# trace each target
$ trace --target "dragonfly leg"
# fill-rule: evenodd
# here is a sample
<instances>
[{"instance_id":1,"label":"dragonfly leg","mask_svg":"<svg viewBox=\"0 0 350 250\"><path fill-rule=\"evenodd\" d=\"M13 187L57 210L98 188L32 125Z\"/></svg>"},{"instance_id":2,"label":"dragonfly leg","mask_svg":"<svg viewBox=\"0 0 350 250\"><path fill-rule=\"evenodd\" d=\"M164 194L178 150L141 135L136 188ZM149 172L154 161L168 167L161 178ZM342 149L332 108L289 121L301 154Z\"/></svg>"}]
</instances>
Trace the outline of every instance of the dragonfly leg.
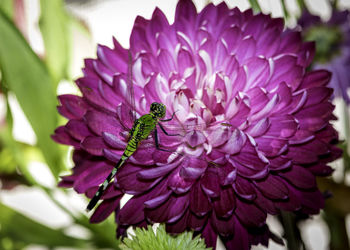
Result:
<instances>
[{"instance_id":1,"label":"dragonfly leg","mask_svg":"<svg viewBox=\"0 0 350 250\"><path fill-rule=\"evenodd\" d=\"M158 120L162 122L167 122L172 120L176 112L172 112L174 113L172 114L171 118L163 120Z\"/></svg>"},{"instance_id":2,"label":"dragonfly leg","mask_svg":"<svg viewBox=\"0 0 350 250\"><path fill-rule=\"evenodd\" d=\"M168 136L180 136L180 134L169 134L159 122L158 124L159 126L164 133L165 134Z\"/></svg>"},{"instance_id":3,"label":"dragonfly leg","mask_svg":"<svg viewBox=\"0 0 350 250\"><path fill-rule=\"evenodd\" d=\"M154 133L154 137L156 149L161 151L170 152L175 152L170 150L160 148L158 138L158 133L156 128L155 127Z\"/></svg>"}]
</instances>

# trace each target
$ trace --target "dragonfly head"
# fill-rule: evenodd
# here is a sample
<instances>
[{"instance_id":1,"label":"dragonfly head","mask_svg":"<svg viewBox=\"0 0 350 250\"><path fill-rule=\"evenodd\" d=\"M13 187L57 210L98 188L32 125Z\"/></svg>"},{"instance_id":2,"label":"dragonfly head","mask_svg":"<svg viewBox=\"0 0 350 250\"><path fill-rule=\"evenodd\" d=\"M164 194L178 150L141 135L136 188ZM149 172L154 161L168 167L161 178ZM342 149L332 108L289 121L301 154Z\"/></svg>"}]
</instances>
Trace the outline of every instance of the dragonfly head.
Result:
<instances>
[{"instance_id":1,"label":"dragonfly head","mask_svg":"<svg viewBox=\"0 0 350 250\"><path fill-rule=\"evenodd\" d=\"M165 105L161 103L153 102L150 107L150 113L153 115L157 118L161 118L165 117L166 110L166 106Z\"/></svg>"}]
</instances>

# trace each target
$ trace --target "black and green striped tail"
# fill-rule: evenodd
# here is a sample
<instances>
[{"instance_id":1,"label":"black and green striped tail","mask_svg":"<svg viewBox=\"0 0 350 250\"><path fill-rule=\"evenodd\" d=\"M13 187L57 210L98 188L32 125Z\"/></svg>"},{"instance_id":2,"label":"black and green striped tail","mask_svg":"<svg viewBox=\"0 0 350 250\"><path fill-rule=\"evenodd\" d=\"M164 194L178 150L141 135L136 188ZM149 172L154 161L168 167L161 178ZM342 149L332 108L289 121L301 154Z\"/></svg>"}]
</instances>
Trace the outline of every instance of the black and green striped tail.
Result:
<instances>
[{"instance_id":1,"label":"black and green striped tail","mask_svg":"<svg viewBox=\"0 0 350 250\"><path fill-rule=\"evenodd\" d=\"M112 171L105 180L100 186L98 190L88 204L86 210L88 212L92 210L96 205L107 188L109 183L114 177L116 175L117 171L124 163L127 158L126 159L122 159L125 157L122 157Z\"/></svg>"}]
</instances>

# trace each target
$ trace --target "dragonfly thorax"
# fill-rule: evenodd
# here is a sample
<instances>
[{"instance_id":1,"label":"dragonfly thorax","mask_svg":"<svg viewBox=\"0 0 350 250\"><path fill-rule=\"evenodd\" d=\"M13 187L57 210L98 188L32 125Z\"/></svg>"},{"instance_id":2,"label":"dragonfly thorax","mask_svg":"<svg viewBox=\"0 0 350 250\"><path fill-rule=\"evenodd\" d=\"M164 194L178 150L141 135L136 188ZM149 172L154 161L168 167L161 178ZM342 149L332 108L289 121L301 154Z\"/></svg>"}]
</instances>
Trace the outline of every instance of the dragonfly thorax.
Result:
<instances>
[{"instance_id":1,"label":"dragonfly thorax","mask_svg":"<svg viewBox=\"0 0 350 250\"><path fill-rule=\"evenodd\" d=\"M161 118L165 117L166 110L166 106L165 105L161 103L153 102L150 107L150 113L156 118Z\"/></svg>"}]
</instances>

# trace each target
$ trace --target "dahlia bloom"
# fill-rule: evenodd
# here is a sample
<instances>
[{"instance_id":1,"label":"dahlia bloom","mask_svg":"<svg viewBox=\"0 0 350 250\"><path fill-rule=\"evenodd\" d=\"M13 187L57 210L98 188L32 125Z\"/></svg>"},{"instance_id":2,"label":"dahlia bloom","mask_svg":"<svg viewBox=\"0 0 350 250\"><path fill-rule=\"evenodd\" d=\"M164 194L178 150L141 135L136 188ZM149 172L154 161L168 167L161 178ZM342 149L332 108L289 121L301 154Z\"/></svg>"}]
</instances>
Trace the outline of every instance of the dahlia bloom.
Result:
<instances>
[{"instance_id":1,"label":"dahlia bloom","mask_svg":"<svg viewBox=\"0 0 350 250\"><path fill-rule=\"evenodd\" d=\"M305 39L310 40L315 40L316 44L316 54L313 66L314 69L326 69L332 72L333 76L328 85L334 89L334 96L341 97L347 102L345 103L350 104L350 99L347 91L350 86L350 13L348 10L340 11L333 9L331 17L327 22L323 22L319 17L311 14L305 10L298 22L299 25L302 29L302 34Z\"/></svg>"},{"instance_id":2,"label":"dahlia bloom","mask_svg":"<svg viewBox=\"0 0 350 250\"><path fill-rule=\"evenodd\" d=\"M118 226L117 235L125 235L128 226L144 227L152 223L165 223L167 232L179 233L189 229L202 234L208 246L215 247L218 235L228 249L248 249L253 245L261 243L267 245L271 235L266 224L266 214L278 214L280 210L299 211L309 214L317 214L324 204L324 199L316 185L315 176L328 176L333 170L326 164L338 157L341 152L336 148L337 134L328 121L334 119L332 112L334 107L329 100L333 91L326 86L330 79L330 72L323 70L305 72L314 55L314 43L303 43L299 32L283 31L283 21L263 14L253 15L252 10L229 9L224 2L217 6L210 4L198 13L190 0L179 0L174 23L170 25L162 12L156 8L151 19L137 18L132 31L129 50L123 49L115 39L113 50L103 45L97 48L97 58L85 60L84 76L76 81L83 96L67 95L60 96L59 112L69 120L67 124L58 128L53 136L55 141L75 147L73 158L75 164L72 175L63 177L60 186L71 187L91 198L119 159L126 145L131 124L127 82L131 66L137 115L148 113L151 102L165 103L167 110L167 119L176 111L171 126L183 128L177 132L182 136L167 136L159 130L160 146L170 151L161 151L147 145L154 143L152 137L141 143L137 151L117 173L116 177L102 197L102 202L91 217L91 222L101 222L114 212ZM120 200L125 193L134 195L121 209Z\"/></svg>"}]
</instances>

